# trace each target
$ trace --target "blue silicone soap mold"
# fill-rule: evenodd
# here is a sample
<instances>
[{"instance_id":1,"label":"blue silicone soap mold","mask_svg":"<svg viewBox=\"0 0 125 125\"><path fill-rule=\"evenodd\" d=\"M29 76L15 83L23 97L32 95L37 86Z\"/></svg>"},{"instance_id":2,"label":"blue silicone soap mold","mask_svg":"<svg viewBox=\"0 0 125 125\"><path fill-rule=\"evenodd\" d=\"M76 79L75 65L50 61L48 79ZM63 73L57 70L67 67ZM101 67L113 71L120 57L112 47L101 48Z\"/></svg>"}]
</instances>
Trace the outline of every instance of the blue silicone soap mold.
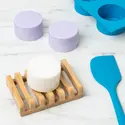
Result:
<instances>
[{"instance_id":1,"label":"blue silicone soap mold","mask_svg":"<svg viewBox=\"0 0 125 125\"><path fill-rule=\"evenodd\" d=\"M117 35L124 32L125 30L125 0L74 0L74 6L76 11L81 14L87 16L92 16L96 19L97 23L97 26L98 30L104 34L109 35Z\"/></svg>"}]
</instances>

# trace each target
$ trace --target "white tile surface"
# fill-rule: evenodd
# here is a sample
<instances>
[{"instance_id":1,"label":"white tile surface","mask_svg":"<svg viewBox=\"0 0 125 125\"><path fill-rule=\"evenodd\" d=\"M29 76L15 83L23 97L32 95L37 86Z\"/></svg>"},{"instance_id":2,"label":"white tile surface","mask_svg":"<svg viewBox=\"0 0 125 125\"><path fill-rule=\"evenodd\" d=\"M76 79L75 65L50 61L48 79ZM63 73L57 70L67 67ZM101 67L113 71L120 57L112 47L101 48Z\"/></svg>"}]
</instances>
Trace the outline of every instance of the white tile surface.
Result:
<instances>
[{"instance_id":1,"label":"white tile surface","mask_svg":"<svg viewBox=\"0 0 125 125\"><path fill-rule=\"evenodd\" d=\"M117 125L114 112L111 104L110 99L106 90L98 84L96 82L93 78L90 71L89 67L90 59L93 57L98 55L111 54L115 55L118 61L119 67L122 73L123 79L118 88L119 97L122 103L123 107L125 107L125 99L124 97L125 93L124 88L125 90L125 34L120 35L112 37L101 34L96 28L96 22L92 17L88 17L82 16L76 13L73 7L73 0L10 0L0 0L0 99L0 123L3 125L42 125L40 124L48 125L52 124L57 125L70 125L68 124L77 125L75 124L82 125ZM14 101L13 100L7 87L5 81L5 75L12 74L19 70L22 74L25 68L26 69L28 61L33 57L34 57L39 55L43 53L50 53L60 59L66 58L72 66L79 79L84 87L86 96L84 98L62 105L31 115L22 118L20 117ZM81 37L81 41L79 47L75 50L71 52L67 53L57 53L52 50L49 46L48 41L48 28L52 23L62 19L64 19L72 21L77 24L80 32ZM34 10L40 12L44 19L44 36L40 40L32 42L27 42L21 41L15 37L13 26L13 19L17 13L23 10L27 10L29 9Z\"/></svg>"}]
</instances>

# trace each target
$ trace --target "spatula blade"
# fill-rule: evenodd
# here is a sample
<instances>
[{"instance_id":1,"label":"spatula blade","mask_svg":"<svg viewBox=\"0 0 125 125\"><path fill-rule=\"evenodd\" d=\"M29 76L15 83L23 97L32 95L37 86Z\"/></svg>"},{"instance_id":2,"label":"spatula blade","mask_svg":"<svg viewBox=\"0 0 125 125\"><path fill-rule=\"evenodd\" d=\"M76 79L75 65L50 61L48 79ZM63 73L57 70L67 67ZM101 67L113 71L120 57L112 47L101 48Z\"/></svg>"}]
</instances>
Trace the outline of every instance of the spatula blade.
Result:
<instances>
[{"instance_id":1,"label":"spatula blade","mask_svg":"<svg viewBox=\"0 0 125 125\"><path fill-rule=\"evenodd\" d=\"M104 86L105 88L109 89L117 86L119 82L120 82L122 77L121 78L121 74L120 72L116 61L114 56L110 55L106 56L100 56L94 57L91 61L90 65L91 71L93 75L93 76L97 82Z\"/></svg>"}]
</instances>

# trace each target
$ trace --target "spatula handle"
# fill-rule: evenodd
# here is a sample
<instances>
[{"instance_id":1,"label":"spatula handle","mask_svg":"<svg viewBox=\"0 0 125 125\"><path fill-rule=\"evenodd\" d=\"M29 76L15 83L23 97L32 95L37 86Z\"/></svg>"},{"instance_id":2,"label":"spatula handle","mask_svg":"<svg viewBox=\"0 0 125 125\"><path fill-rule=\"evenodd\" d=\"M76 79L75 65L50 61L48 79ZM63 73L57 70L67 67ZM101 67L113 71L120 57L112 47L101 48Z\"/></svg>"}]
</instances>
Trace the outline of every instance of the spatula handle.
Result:
<instances>
[{"instance_id":1,"label":"spatula handle","mask_svg":"<svg viewBox=\"0 0 125 125\"><path fill-rule=\"evenodd\" d=\"M125 125L125 118L124 111L123 110L120 102L117 94L115 89L109 92L112 100L115 111L118 121L119 125Z\"/></svg>"}]
</instances>

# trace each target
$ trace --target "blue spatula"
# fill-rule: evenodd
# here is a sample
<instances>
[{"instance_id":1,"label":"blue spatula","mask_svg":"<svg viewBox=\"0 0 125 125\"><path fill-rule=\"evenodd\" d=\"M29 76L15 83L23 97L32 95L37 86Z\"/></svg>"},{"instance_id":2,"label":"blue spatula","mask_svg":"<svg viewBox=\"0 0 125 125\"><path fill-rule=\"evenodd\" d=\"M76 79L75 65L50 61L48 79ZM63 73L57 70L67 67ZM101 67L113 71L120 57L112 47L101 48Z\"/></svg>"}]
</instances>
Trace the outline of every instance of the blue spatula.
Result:
<instances>
[{"instance_id":1,"label":"blue spatula","mask_svg":"<svg viewBox=\"0 0 125 125\"><path fill-rule=\"evenodd\" d=\"M97 82L101 84L102 86L106 88L110 95L112 100L112 102L114 106L115 111L118 121L119 125L125 125L125 117L124 112L121 105L116 91L117 91L117 87L122 78L116 61L114 56L110 55L112 56L99 56L92 59L90 64L92 75L93 73L93 76Z\"/></svg>"}]
</instances>

